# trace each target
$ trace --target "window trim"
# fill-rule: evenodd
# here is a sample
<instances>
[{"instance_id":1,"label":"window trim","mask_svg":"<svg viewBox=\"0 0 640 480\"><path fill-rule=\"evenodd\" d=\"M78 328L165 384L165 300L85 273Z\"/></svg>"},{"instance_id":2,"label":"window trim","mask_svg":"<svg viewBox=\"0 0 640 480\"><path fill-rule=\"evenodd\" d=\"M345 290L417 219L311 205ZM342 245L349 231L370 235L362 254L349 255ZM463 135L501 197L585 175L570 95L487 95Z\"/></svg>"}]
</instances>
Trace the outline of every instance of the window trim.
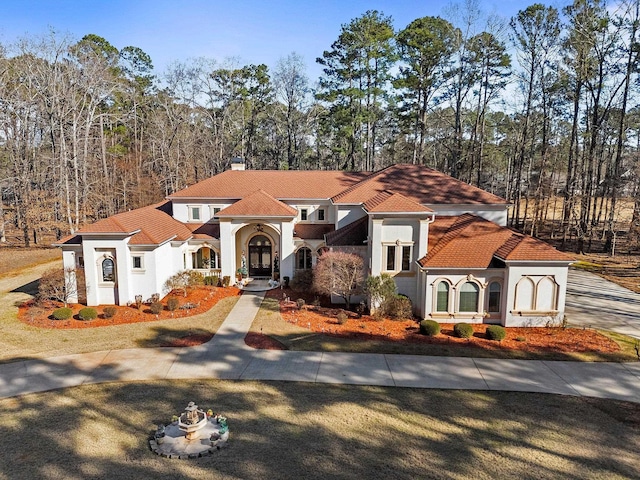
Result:
<instances>
[{"instance_id":1,"label":"window trim","mask_svg":"<svg viewBox=\"0 0 640 480\"><path fill-rule=\"evenodd\" d=\"M383 242L382 263L382 267L381 271L385 273L406 274L414 271L413 260L413 254L414 242L405 242L398 241L394 242ZM408 270L403 268L403 253L407 247L409 250ZM389 257L389 249L394 248L392 269L390 268Z\"/></svg>"},{"instance_id":2,"label":"window trim","mask_svg":"<svg viewBox=\"0 0 640 480\"><path fill-rule=\"evenodd\" d=\"M113 257L109 256L103 256L99 263L100 267L100 284L107 285L115 285L117 277L116 267L116 263ZM106 261L110 261L112 265L112 280L105 279L105 274L104 265Z\"/></svg>"},{"instance_id":3,"label":"window trim","mask_svg":"<svg viewBox=\"0 0 640 480\"><path fill-rule=\"evenodd\" d=\"M309 215L309 209L307 208L301 208L300 211L300 221L308 221Z\"/></svg>"},{"instance_id":4,"label":"window trim","mask_svg":"<svg viewBox=\"0 0 640 480\"><path fill-rule=\"evenodd\" d=\"M144 255L140 254L133 254L132 256L131 254L132 264L132 270L136 271L137 272L143 271L145 270L144 259ZM140 264L137 268L135 265L135 259L138 258L140 262Z\"/></svg>"},{"instance_id":5,"label":"window trim","mask_svg":"<svg viewBox=\"0 0 640 480\"><path fill-rule=\"evenodd\" d=\"M320 221L326 221L325 209L323 208L319 208L317 211L317 220Z\"/></svg>"},{"instance_id":6,"label":"window trim","mask_svg":"<svg viewBox=\"0 0 640 480\"><path fill-rule=\"evenodd\" d=\"M202 222L202 207L199 205L188 205L188 221L191 222ZM194 211L198 211L197 218L193 215Z\"/></svg>"},{"instance_id":7,"label":"window trim","mask_svg":"<svg viewBox=\"0 0 640 480\"><path fill-rule=\"evenodd\" d=\"M436 281L434 285L434 293L433 312L440 314L449 313L451 304L451 296L453 287L449 281L444 279L441 279ZM440 293L439 288L442 283L447 287L446 294L446 310L438 310L439 298Z\"/></svg>"},{"instance_id":8,"label":"window trim","mask_svg":"<svg viewBox=\"0 0 640 480\"><path fill-rule=\"evenodd\" d=\"M502 313L503 287L502 281L497 279L489 279L486 290L486 308L487 312L491 315L497 315ZM491 310L491 293L492 295L491 287L493 284L497 284L499 288L498 292L498 301L497 310Z\"/></svg>"},{"instance_id":9,"label":"window trim","mask_svg":"<svg viewBox=\"0 0 640 480\"><path fill-rule=\"evenodd\" d=\"M313 250L309 247L304 245L296 250L295 255L295 270L309 270L313 268ZM304 264L303 268L300 268L299 263L299 254L304 250L308 250L308 257L305 253ZM310 262L307 266L307 259Z\"/></svg>"},{"instance_id":10,"label":"window trim","mask_svg":"<svg viewBox=\"0 0 640 480\"><path fill-rule=\"evenodd\" d=\"M463 314L477 314L481 312L481 303L480 299L482 291L482 286L473 280L467 279L459 285L457 289L457 293L456 312ZM463 293L471 293L469 292L463 292L463 287L468 284L476 287L475 296L475 310L462 310L461 302Z\"/></svg>"}]
</instances>

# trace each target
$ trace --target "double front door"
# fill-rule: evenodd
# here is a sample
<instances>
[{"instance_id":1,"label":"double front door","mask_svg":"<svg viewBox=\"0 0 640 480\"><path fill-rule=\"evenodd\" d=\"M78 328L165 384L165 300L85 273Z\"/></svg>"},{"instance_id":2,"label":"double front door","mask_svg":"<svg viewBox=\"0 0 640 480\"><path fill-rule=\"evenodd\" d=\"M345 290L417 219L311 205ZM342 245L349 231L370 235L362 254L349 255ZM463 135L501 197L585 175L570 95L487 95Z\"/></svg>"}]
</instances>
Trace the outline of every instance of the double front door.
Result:
<instances>
[{"instance_id":1,"label":"double front door","mask_svg":"<svg viewBox=\"0 0 640 480\"><path fill-rule=\"evenodd\" d=\"M250 277L271 277L272 273L272 247L270 239L262 235L257 235L250 240L249 245L249 267L248 269Z\"/></svg>"}]
</instances>

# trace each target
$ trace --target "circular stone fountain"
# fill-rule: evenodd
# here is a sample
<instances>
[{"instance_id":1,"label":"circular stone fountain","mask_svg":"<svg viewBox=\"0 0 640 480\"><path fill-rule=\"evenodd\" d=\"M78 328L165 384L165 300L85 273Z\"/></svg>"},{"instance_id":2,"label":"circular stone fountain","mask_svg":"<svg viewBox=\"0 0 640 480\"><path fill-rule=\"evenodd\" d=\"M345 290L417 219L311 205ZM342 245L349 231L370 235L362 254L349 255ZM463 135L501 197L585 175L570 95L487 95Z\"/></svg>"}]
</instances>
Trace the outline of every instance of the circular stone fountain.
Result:
<instances>
[{"instance_id":1,"label":"circular stone fountain","mask_svg":"<svg viewBox=\"0 0 640 480\"><path fill-rule=\"evenodd\" d=\"M210 416L202 410L193 402L189 402L183 413L179 416L177 420L167 425L159 424L153 439L149 441L152 452L168 458L195 458L210 454L227 445L229 434L226 418L218 415Z\"/></svg>"}]
</instances>

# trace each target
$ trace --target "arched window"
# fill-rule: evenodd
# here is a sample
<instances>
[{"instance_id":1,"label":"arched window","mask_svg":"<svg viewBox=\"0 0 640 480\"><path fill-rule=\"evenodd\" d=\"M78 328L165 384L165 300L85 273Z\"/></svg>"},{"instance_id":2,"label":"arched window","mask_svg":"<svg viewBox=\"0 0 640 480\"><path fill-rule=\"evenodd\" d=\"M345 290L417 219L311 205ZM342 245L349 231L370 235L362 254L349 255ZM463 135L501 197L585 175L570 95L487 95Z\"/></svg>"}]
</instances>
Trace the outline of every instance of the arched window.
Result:
<instances>
[{"instance_id":1,"label":"arched window","mask_svg":"<svg viewBox=\"0 0 640 480\"><path fill-rule=\"evenodd\" d=\"M462 285L460 290L459 305L459 312L478 312L479 289L478 285L472 282L467 282Z\"/></svg>"},{"instance_id":2,"label":"arched window","mask_svg":"<svg viewBox=\"0 0 640 480\"><path fill-rule=\"evenodd\" d=\"M299 249L296 253L296 263L297 269L303 270L304 269L308 269L312 268L312 254L309 248L304 247Z\"/></svg>"},{"instance_id":3,"label":"arched window","mask_svg":"<svg viewBox=\"0 0 640 480\"><path fill-rule=\"evenodd\" d=\"M448 283L444 281L438 283L436 291L436 312L448 312L449 306L449 295L450 287Z\"/></svg>"},{"instance_id":4,"label":"arched window","mask_svg":"<svg viewBox=\"0 0 640 480\"><path fill-rule=\"evenodd\" d=\"M515 309L520 310L527 311L532 310L533 306L534 285L531 279L527 277L523 277L518 283L516 287L516 294Z\"/></svg>"},{"instance_id":5,"label":"arched window","mask_svg":"<svg viewBox=\"0 0 640 480\"><path fill-rule=\"evenodd\" d=\"M110 258L105 258L102 263L102 276L104 282L115 282L114 265L114 261Z\"/></svg>"},{"instance_id":6,"label":"arched window","mask_svg":"<svg viewBox=\"0 0 640 480\"><path fill-rule=\"evenodd\" d=\"M491 282L489 286L488 301L488 312L493 313L500 312L501 296L501 284L498 282Z\"/></svg>"},{"instance_id":7,"label":"arched window","mask_svg":"<svg viewBox=\"0 0 640 480\"><path fill-rule=\"evenodd\" d=\"M537 286L536 301L536 310L541 311L548 311L556 309L556 285L552 278L546 277L541 279Z\"/></svg>"}]
</instances>

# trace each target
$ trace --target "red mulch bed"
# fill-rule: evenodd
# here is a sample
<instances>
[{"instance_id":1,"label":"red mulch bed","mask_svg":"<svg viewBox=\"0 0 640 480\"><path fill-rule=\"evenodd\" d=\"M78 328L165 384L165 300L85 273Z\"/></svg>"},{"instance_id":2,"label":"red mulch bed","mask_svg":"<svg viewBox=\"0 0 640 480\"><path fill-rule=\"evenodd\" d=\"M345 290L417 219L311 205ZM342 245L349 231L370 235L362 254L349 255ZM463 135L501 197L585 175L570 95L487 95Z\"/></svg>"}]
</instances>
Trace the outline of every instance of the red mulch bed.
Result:
<instances>
[{"instance_id":1,"label":"red mulch bed","mask_svg":"<svg viewBox=\"0 0 640 480\"><path fill-rule=\"evenodd\" d=\"M19 309L18 319L26 324L42 328L67 329L88 328L182 318L197 315L208 311L221 299L242 294L240 290L234 287L222 288L218 287L202 286L190 290L185 298L183 294L173 295L168 295L160 301L164 306L163 311L157 315L150 312L149 305L143 304L140 311L136 305L126 306L115 306L116 314L110 318L105 318L103 312L105 305L94 307L98 312L98 316L95 320L85 321L78 319L78 312L85 305L77 304L68 305L73 311L73 318L66 320L55 320L52 316L52 311L63 306L60 302L50 301L43 304L38 304L32 300L24 303ZM185 309L179 308L170 312L166 307L167 300L172 296L179 298L180 306L191 304L194 308ZM185 339L187 346L203 343L188 343L196 340Z\"/></svg>"},{"instance_id":2,"label":"red mulch bed","mask_svg":"<svg viewBox=\"0 0 640 480\"><path fill-rule=\"evenodd\" d=\"M280 350L286 350L287 348L284 344L266 335L259 333L253 332L249 332L245 337L245 344L253 348L259 349Z\"/></svg>"},{"instance_id":3,"label":"red mulch bed","mask_svg":"<svg viewBox=\"0 0 640 480\"><path fill-rule=\"evenodd\" d=\"M471 339L462 339L454 336L452 323L441 324L441 333L433 338L419 333L419 323L414 320L393 320L387 319L379 320L367 315L359 316L353 312L346 312L349 318L341 326L336 319L337 314L343 310L336 306L331 307L306 305L299 310L292 300L305 297L289 290L284 293L292 298L290 302L283 301L283 292L279 290L268 291L268 296L280 300L280 313L285 321L310 330L332 336L368 340L379 340L391 342L436 344L445 345L458 345L462 347L479 347L484 349L519 350L530 352L545 352L576 353L585 352L612 353L620 351L620 347L613 341L593 330L585 330L572 328L548 327L521 328L511 327L506 329L506 338L500 342L484 339L487 324L473 324L474 334Z\"/></svg>"}]
</instances>

